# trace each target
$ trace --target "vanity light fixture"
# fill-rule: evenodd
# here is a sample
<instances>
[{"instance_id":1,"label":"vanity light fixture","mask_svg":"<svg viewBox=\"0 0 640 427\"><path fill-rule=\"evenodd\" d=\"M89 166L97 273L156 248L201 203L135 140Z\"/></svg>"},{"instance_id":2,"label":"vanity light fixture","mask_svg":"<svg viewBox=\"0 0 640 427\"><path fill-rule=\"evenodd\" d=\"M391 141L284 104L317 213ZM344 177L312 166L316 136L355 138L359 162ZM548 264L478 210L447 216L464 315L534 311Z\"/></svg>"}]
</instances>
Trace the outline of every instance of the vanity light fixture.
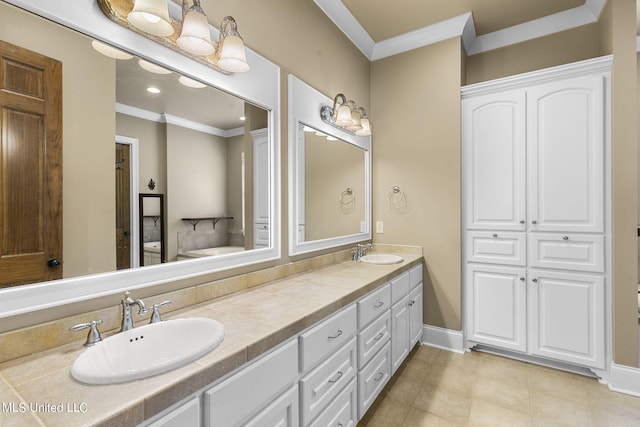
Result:
<instances>
[{"instance_id":1,"label":"vanity light fixture","mask_svg":"<svg viewBox=\"0 0 640 427\"><path fill-rule=\"evenodd\" d=\"M128 21L136 28L145 33L157 36L170 36L175 32L169 16L168 5L166 0L135 0L133 8L127 16Z\"/></svg>"},{"instance_id":2,"label":"vanity light fixture","mask_svg":"<svg viewBox=\"0 0 640 427\"><path fill-rule=\"evenodd\" d=\"M211 29L206 15L200 4L200 0L182 0L182 19L175 18L176 12L172 10L173 18L169 12L169 0L97 0L101 10L109 19L122 26L146 36L152 40L226 74L245 72L250 69L247 59L243 40L238 31L235 19L230 16L224 17L220 25L218 41L211 41Z\"/></svg>"},{"instance_id":3,"label":"vanity light fixture","mask_svg":"<svg viewBox=\"0 0 640 427\"><path fill-rule=\"evenodd\" d=\"M334 100L333 107L327 106L322 106L321 111L321 117L324 122L336 127L340 128L345 131L360 136L371 136L371 126L366 111L363 107L358 107L356 103L352 100L347 100L344 94L340 93L335 96Z\"/></svg>"},{"instance_id":4,"label":"vanity light fixture","mask_svg":"<svg viewBox=\"0 0 640 427\"><path fill-rule=\"evenodd\" d=\"M183 21L180 35L177 39L177 44L184 50L195 55L211 55L215 50L211 40L211 35L208 22L207 17L200 5L200 0L193 0L193 4L190 8L186 9L187 1L183 2Z\"/></svg>"}]
</instances>

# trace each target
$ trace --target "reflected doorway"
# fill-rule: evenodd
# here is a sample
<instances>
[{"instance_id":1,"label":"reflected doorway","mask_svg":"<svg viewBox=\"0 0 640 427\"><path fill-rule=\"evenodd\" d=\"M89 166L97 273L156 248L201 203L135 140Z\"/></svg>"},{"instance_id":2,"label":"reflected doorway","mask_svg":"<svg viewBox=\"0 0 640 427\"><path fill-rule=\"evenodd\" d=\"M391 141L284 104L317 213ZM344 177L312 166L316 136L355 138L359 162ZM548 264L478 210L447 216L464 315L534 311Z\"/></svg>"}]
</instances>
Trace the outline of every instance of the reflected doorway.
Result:
<instances>
[{"instance_id":1,"label":"reflected doorway","mask_svg":"<svg viewBox=\"0 0 640 427\"><path fill-rule=\"evenodd\" d=\"M138 174L137 161L138 139L116 136L115 153L115 232L116 254L116 270L140 266L139 262L137 238L138 234L136 228L138 213L138 191L137 178Z\"/></svg>"}]
</instances>

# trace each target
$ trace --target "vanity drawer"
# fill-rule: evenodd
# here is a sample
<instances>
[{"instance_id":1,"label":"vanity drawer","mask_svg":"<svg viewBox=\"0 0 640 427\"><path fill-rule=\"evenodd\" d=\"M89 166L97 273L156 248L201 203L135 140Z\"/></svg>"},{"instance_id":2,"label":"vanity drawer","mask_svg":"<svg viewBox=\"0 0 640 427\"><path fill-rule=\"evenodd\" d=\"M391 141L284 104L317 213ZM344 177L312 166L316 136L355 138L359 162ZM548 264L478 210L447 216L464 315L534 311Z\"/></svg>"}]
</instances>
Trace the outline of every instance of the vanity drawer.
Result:
<instances>
[{"instance_id":1,"label":"vanity drawer","mask_svg":"<svg viewBox=\"0 0 640 427\"><path fill-rule=\"evenodd\" d=\"M300 336L299 340L300 344L300 366L301 372L305 372L321 360L325 359L327 355L331 354L346 343L351 337L355 336L357 329L357 312L356 305L352 304L347 308L331 316Z\"/></svg>"},{"instance_id":2,"label":"vanity drawer","mask_svg":"<svg viewBox=\"0 0 640 427\"><path fill-rule=\"evenodd\" d=\"M300 380L301 402L300 409L302 417L302 425L306 425L322 412L347 384L357 376L357 353L356 340L354 336L345 346L340 349L328 359Z\"/></svg>"},{"instance_id":3,"label":"vanity drawer","mask_svg":"<svg viewBox=\"0 0 640 427\"><path fill-rule=\"evenodd\" d=\"M526 239L524 233L504 232L497 231L493 232L475 231L477 232L468 232L467 261L474 262L499 264L521 266L525 266L526 262Z\"/></svg>"},{"instance_id":4,"label":"vanity drawer","mask_svg":"<svg viewBox=\"0 0 640 427\"><path fill-rule=\"evenodd\" d=\"M390 343L387 343L385 346L363 370L358 374L359 418L361 419L387 383L391 375L391 368Z\"/></svg>"},{"instance_id":5,"label":"vanity drawer","mask_svg":"<svg viewBox=\"0 0 640 427\"><path fill-rule=\"evenodd\" d=\"M529 246L530 266L535 267L550 268L594 272L604 272L604 236L598 235L554 234L544 234L532 233L529 238Z\"/></svg>"},{"instance_id":6,"label":"vanity drawer","mask_svg":"<svg viewBox=\"0 0 640 427\"><path fill-rule=\"evenodd\" d=\"M390 284L386 284L358 301L358 327L361 329L375 319L391 306L391 288Z\"/></svg>"},{"instance_id":7,"label":"vanity drawer","mask_svg":"<svg viewBox=\"0 0 640 427\"><path fill-rule=\"evenodd\" d=\"M298 376L298 348L296 340L292 340L255 362L249 365L204 393L205 425L210 427L223 426L236 426L263 407L282 391L295 384Z\"/></svg>"},{"instance_id":8,"label":"vanity drawer","mask_svg":"<svg viewBox=\"0 0 640 427\"><path fill-rule=\"evenodd\" d=\"M418 285L423 282L423 265L421 264L417 266L412 268L409 272L410 288L412 289L414 288ZM396 302L398 301L394 301L394 303Z\"/></svg>"},{"instance_id":9,"label":"vanity drawer","mask_svg":"<svg viewBox=\"0 0 640 427\"><path fill-rule=\"evenodd\" d=\"M349 384L310 426L311 427L341 426L346 427L355 427L358 421L357 414L357 382L354 378Z\"/></svg>"},{"instance_id":10,"label":"vanity drawer","mask_svg":"<svg viewBox=\"0 0 640 427\"><path fill-rule=\"evenodd\" d=\"M406 272L390 281L391 291L391 305L395 304L398 301L404 297L409 292L410 288L410 277L409 272Z\"/></svg>"},{"instance_id":11,"label":"vanity drawer","mask_svg":"<svg viewBox=\"0 0 640 427\"><path fill-rule=\"evenodd\" d=\"M391 314L388 309L385 313L362 331L358 333L358 357L359 367L364 367L385 344L385 343L389 341L391 334Z\"/></svg>"}]
</instances>

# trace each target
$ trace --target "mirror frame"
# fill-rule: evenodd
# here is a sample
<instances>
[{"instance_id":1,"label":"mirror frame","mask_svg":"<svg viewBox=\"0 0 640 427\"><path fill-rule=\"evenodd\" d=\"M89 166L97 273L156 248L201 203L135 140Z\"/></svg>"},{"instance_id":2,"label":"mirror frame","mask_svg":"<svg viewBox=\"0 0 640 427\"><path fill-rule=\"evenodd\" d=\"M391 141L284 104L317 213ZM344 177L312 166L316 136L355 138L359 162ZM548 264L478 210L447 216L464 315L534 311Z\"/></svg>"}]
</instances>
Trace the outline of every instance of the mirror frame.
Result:
<instances>
[{"instance_id":1,"label":"mirror frame","mask_svg":"<svg viewBox=\"0 0 640 427\"><path fill-rule=\"evenodd\" d=\"M371 226L371 136L357 136L322 121L320 111L322 106L333 106L333 100L310 86L293 75L288 75L288 174L289 190L288 194L289 236L289 246L288 253L292 256L345 245L372 239ZM365 231L358 233L311 241L298 242L298 220L300 209L299 203L304 203L304 200L299 200L300 190L303 180L299 175L298 162L299 153L297 141L300 137L299 123L307 125L364 150L365 174Z\"/></svg>"},{"instance_id":2,"label":"mirror frame","mask_svg":"<svg viewBox=\"0 0 640 427\"><path fill-rule=\"evenodd\" d=\"M270 145L269 149L270 171L269 193L270 201L270 247L205 258L163 264L13 287L0 290L0 319L119 293L166 284L176 280L191 278L214 272L280 259L281 255L280 140L280 67L247 48L247 59L251 66L250 72L231 75L225 75L116 24L104 16L95 0L70 1L32 0L0 0L7 3L119 48L140 57L239 97L270 112L268 122ZM181 13L179 5L169 1L171 14ZM211 26L215 38L219 31Z\"/></svg>"}]
</instances>

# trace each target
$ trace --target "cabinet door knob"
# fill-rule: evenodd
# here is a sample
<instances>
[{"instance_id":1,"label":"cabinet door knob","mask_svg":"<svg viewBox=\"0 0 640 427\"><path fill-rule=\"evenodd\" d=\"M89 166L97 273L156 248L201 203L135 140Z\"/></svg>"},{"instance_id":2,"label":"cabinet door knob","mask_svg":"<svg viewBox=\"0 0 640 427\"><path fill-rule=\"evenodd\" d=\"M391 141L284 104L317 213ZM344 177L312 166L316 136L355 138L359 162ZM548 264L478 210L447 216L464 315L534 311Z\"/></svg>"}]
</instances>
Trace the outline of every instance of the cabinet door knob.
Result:
<instances>
[{"instance_id":1,"label":"cabinet door knob","mask_svg":"<svg viewBox=\"0 0 640 427\"><path fill-rule=\"evenodd\" d=\"M522 281L525 281L525 276L524 278L523 276L519 278L521 282Z\"/></svg>"},{"instance_id":2,"label":"cabinet door knob","mask_svg":"<svg viewBox=\"0 0 640 427\"><path fill-rule=\"evenodd\" d=\"M566 241L567 240L569 240L569 237L567 236L563 236L562 239Z\"/></svg>"},{"instance_id":3,"label":"cabinet door knob","mask_svg":"<svg viewBox=\"0 0 640 427\"><path fill-rule=\"evenodd\" d=\"M536 220L532 220L531 223L533 224L537 224L537 221Z\"/></svg>"},{"instance_id":4,"label":"cabinet door knob","mask_svg":"<svg viewBox=\"0 0 640 427\"><path fill-rule=\"evenodd\" d=\"M525 224L525 220L520 220L519 223L521 224Z\"/></svg>"},{"instance_id":5,"label":"cabinet door knob","mask_svg":"<svg viewBox=\"0 0 640 427\"><path fill-rule=\"evenodd\" d=\"M497 238L498 236L498 234L497 233L493 233L492 236L493 238Z\"/></svg>"},{"instance_id":6,"label":"cabinet door knob","mask_svg":"<svg viewBox=\"0 0 640 427\"><path fill-rule=\"evenodd\" d=\"M537 278L533 278L532 281L532 282L537 283L538 281L538 279Z\"/></svg>"}]
</instances>

